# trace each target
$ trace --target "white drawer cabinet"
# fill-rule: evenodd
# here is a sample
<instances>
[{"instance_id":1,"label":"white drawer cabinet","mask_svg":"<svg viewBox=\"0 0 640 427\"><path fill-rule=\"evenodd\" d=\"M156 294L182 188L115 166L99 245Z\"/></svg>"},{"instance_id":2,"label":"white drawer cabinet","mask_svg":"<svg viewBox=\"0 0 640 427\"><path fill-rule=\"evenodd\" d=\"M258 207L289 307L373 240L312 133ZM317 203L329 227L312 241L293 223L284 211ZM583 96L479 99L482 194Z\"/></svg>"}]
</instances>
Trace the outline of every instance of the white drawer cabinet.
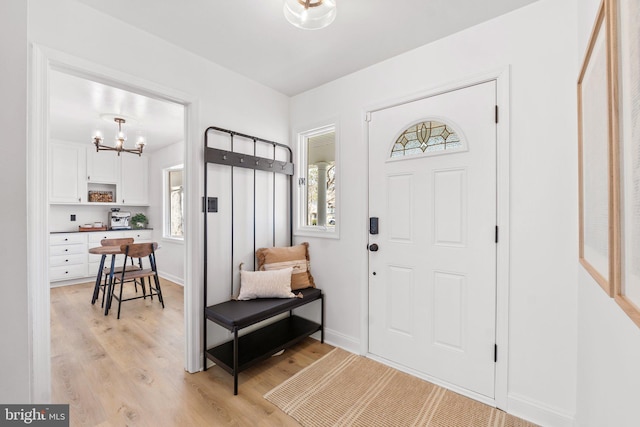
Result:
<instances>
[{"instance_id":1,"label":"white drawer cabinet","mask_svg":"<svg viewBox=\"0 0 640 427\"><path fill-rule=\"evenodd\" d=\"M101 231L99 232L92 232L88 233L88 237L89 241L91 247L100 246L101 240L106 239L110 239L128 237L130 236L125 236L125 231Z\"/></svg>"},{"instance_id":2,"label":"white drawer cabinet","mask_svg":"<svg viewBox=\"0 0 640 427\"><path fill-rule=\"evenodd\" d=\"M95 280L102 255L88 254L89 249L100 245L101 240L109 238L133 238L135 243L151 242L153 237L152 230L117 230L113 231L63 233L50 233L49 248L49 273L51 282L55 282L73 279L85 278L89 281ZM121 266L124 260L124 255L116 255L115 266ZM107 256L105 260L105 267L109 267L111 263L111 257ZM143 259L144 267L148 267L147 262Z\"/></svg>"},{"instance_id":3,"label":"white drawer cabinet","mask_svg":"<svg viewBox=\"0 0 640 427\"><path fill-rule=\"evenodd\" d=\"M80 233L56 233L50 235L49 248L49 263L50 267L49 274L51 282L87 277L88 273L87 252L88 252L87 241L87 236Z\"/></svg>"},{"instance_id":4,"label":"white drawer cabinet","mask_svg":"<svg viewBox=\"0 0 640 427\"><path fill-rule=\"evenodd\" d=\"M152 230L114 230L116 231L111 231L93 232L87 233L89 236L89 242L92 247L100 245L101 240L109 238L109 239L116 238L134 238L134 242L138 242L151 241L152 237Z\"/></svg>"},{"instance_id":5,"label":"white drawer cabinet","mask_svg":"<svg viewBox=\"0 0 640 427\"><path fill-rule=\"evenodd\" d=\"M66 255L50 256L50 267L56 267L66 265L78 265L86 262L86 254L82 253L84 254Z\"/></svg>"},{"instance_id":6,"label":"white drawer cabinet","mask_svg":"<svg viewBox=\"0 0 640 427\"><path fill-rule=\"evenodd\" d=\"M87 277L87 265L86 260L83 264L64 266L50 267L50 281L54 282L72 279Z\"/></svg>"},{"instance_id":7,"label":"white drawer cabinet","mask_svg":"<svg viewBox=\"0 0 640 427\"><path fill-rule=\"evenodd\" d=\"M86 243L84 244L76 244L60 245L56 245L50 246L50 256L64 255L81 254L85 254L86 256L87 251L87 247Z\"/></svg>"},{"instance_id":8,"label":"white drawer cabinet","mask_svg":"<svg viewBox=\"0 0 640 427\"><path fill-rule=\"evenodd\" d=\"M63 245L76 244L86 244L87 240L86 236L80 233L58 233L50 235L50 240L49 242L51 246Z\"/></svg>"},{"instance_id":9,"label":"white drawer cabinet","mask_svg":"<svg viewBox=\"0 0 640 427\"><path fill-rule=\"evenodd\" d=\"M135 243L148 242L152 241L152 231L150 230L130 230L125 232L125 237L133 237Z\"/></svg>"}]
</instances>

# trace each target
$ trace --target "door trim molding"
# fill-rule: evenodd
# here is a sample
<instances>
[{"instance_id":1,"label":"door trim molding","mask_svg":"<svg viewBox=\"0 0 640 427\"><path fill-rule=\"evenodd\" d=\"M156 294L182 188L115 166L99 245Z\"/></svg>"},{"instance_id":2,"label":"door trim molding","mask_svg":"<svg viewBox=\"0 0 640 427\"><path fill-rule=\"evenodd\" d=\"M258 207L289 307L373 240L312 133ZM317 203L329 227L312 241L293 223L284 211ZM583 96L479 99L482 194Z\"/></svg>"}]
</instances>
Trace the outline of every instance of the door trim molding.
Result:
<instances>
[{"instance_id":1,"label":"door trim molding","mask_svg":"<svg viewBox=\"0 0 640 427\"><path fill-rule=\"evenodd\" d=\"M186 202L185 215L188 219L185 229L185 340L185 369L191 373L202 369L202 363L200 347L201 323L200 309L201 297L195 284L199 283L200 259L199 255L200 238L196 233L200 216L197 209L189 208L197 205L200 183L198 130L199 102L198 98L174 89L163 86L139 77L121 72L35 43L30 45L30 78L28 114L29 119L27 145L27 193L28 210L27 261L30 266L27 281L28 298L29 352L31 369L30 386L31 403L50 403L51 390L50 317L50 292L48 266L49 253L48 242L49 229L48 196L48 147L50 72L56 70L176 103L184 105L185 169L186 180L185 196Z\"/></svg>"},{"instance_id":2,"label":"door trim molding","mask_svg":"<svg viewBox=\"0 0 640 427\"><path fill-rule=\"evenodd\" d=\"M367 158L369 157L369 128L368 123L372 113L381 110L491 81L496 81L496 101L499 107L499 118L496 130L496 165L497 224L500 229L500 239L497 245L496 260L496 343L498 347L498 360L495 366L495 399L488 401L482 398L483 402L492 404L501 409L507 411L508 401L507 397L508 389L509 344L508 340L509 322L510 229L510 201L509 197L510 183L509 179L510 175L510 65L461 80L443 83L425 90L378 102L365 107L361 112L361 121L366 142ZM362 311L361 322L360 353L375 358L369 351L369 279L362 282L360 306ZM368 278L368 260L361 273ZM363 248L368 241L368 234L364 234ZM369 175L369 164L367 160L367 178ZM468 397L478 398L472 394L467 392ZM367 191L367 207L370 204Z\"/></svg>"}]
</instances>

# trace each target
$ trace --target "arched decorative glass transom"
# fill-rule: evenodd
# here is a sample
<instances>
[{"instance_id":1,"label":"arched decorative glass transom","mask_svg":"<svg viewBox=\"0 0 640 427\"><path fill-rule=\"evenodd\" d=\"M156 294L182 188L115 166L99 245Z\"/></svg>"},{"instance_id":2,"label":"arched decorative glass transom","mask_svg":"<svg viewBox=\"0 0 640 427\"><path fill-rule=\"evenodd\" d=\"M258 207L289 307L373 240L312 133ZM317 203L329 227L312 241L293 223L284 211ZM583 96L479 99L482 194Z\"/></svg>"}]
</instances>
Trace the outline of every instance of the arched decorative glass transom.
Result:
<instances>
[{"instance_id":1,"label":"arched decorative glass transom","mask_svg":"<svg viewBox=\"0 0 640 427\"><path fill-rule=\"evenodd\" d=\"M394 145L391 152L391 158L424 154L445 151L461 151L464 147L458 133L449 125L441 122L433 121L424 121L412 126L406 130L399 136Z\"/></svg>"}]
</instances>

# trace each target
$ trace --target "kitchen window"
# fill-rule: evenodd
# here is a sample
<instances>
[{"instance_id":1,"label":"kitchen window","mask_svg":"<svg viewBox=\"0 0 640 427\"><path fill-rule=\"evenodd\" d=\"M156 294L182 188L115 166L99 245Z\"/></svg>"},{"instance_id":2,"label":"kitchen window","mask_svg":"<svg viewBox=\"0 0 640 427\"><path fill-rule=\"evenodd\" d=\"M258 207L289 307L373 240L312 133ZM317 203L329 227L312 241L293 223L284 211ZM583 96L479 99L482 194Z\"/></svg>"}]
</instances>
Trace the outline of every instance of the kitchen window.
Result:
<instances>
[{"instance_id":1,"label":"kitchen window","mask_svg":"<svg viewBox=\"0 0 640 427\"><path fill-rule=\"evenodd\" d=\"M166 238L184 240L184 198L183 175L183 165L178 165L164 170L164 225L163 236Z\"/></svg>"}]
</instances>

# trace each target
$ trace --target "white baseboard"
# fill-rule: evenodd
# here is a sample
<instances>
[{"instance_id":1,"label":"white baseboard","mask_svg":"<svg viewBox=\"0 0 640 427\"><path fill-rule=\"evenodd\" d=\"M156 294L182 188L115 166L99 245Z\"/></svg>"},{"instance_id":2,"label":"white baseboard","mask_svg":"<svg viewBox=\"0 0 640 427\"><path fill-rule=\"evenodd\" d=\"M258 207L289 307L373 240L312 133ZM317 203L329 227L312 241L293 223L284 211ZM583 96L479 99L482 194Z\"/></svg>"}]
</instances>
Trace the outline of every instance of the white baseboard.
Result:
<instances>
[{"instance_id":1,"label":"white baseboard","mask_svg":"<svg viewBox=\"0 0 640 427\"><path fill-rule=\"evenodd\" d=\"M359 348L360 344L359 340L353 337L342 334L334 330L325 327L324 331L325 333L325 343L344 349L348 351L356 354L360 354ZM319 333L313 335L313 337L320 340Z\"/></svg>"},{"instance_id":2,"label":"white baseboard","mask_svg":"<svg viewBox=\"0 0 640 427\"><path fill-rule=\"evenodd\" d=\"M79 278L62 281L55 282L51 282L50 285L51 288L74 285L78 284L91 283L95 282L96 279L95 276L89 276L87 277ZM160 277L184 287L184 279L164 272L159 271L158 273Z\"/></svg>"},{"instance_id":3,"label":"white baseboard","mask_svg":"<svg viewBox=\"0 0 640 427\"><path fill-rule=\"evenodd\" d=\"M574 424L574 415L565 412L559 409L517 394L508 393L508 413L518 417L537 424L544 427L572 427Z\"/></svg>"},{"instance_id":4,"label":"white baseboard","mask_svg":"<svg viewBox=\"0 0 640 427\"><path fill-rule=\"evenodd\" d=\"M158 270L158 275L162 278L170 281L184 287L184 279L165 272L159 271Z\"/></svg>"},{"instance_id":5,"label":"white baseboard","mask_svg":"<svg viewBox=\"0 0 640 427\"><path fill-rule=\"evenodd\" d=\"M93 277L88 277L72 279L61 281L54 282L50 282L50 288L54 288L58 287L89 283L95 283L96 279L94 275Z\"/></svg>"}]
</instances>

